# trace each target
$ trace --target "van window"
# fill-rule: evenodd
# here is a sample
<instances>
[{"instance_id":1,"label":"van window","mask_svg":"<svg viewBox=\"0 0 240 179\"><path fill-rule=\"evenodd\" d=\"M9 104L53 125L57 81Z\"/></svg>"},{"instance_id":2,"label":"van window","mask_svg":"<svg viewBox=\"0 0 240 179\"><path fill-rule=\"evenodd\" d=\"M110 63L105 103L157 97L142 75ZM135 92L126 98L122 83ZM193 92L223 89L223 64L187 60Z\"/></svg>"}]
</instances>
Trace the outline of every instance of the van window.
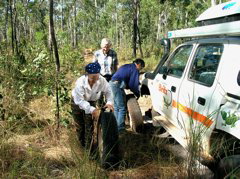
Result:
<instances>
[{"instance_id":1,"label":"van window","mask_svg":"<svg viewBox=\"0 0 240 179\"><path fill-rule=\"evenodd\" d=\"M178 48L173 55L173 56L170 57L170 59L167 64L168 72L169 75L173 75L177 77L181 77L185 68L190 55L192 49L192 45L186 45Z\"/></svg>"},{"instance_id":2,"label":"van window","mask_svg":"<svg viewBox=\"0 0 240 179\"><path fill-rule=\"evenodd\" d=\"M200 45L197 50L196 54L193 61L193 64L190 70L190 79L194 80L203 84L207 86L211 86L213 84L217 70L223 50L223 45L221 44L206 44L204 45Z\"/></svg>"}]
</instances>

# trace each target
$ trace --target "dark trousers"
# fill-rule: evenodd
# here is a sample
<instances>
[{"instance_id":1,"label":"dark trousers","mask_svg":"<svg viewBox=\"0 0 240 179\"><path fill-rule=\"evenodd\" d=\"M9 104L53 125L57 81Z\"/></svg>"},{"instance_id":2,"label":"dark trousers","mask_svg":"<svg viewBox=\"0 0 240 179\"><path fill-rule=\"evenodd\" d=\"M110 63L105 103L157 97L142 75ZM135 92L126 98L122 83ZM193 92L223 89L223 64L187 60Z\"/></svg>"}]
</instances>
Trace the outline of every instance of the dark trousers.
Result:
<instances>
[{"instance_id":1,"label":"dark trousers","mask_svg":"<svg viewBox=\"0 0 240 179\"><path fill-rule=\"evenodd\" d=\"M107 74L103 76L107 81L108 83L111 79L112 75Z\"/></svg>"},{"instance_id":2,"label":"dark trousers","mask_svg":"<svg viewBox=\"0 0 240 179\"><path fill-rule=\"evenodd\" d=\"M97 105L101 108L103 108L105 105L106 104L106 100L102 91L99 100L98 98ZM112 75L107 74L107 75L102 76L107 80L108 83L111 79Z\"/></svg>"},{"instance_id":3,"label":"dark trousers","mask_svg":"<svg viewBox=\"0 0 240 179\"><path fill-rule=\"evenodd\" d=\"M72 100L71 105L73 118L75 122L77 135L80 142L82 146L87 148L88 149L90 148L93 135L93 122L92 115L90 114L85 114L85 111L79 108ZM92 106L96 106L95 102L90 102L91 107Z\"/></svg>"}]
</instances>

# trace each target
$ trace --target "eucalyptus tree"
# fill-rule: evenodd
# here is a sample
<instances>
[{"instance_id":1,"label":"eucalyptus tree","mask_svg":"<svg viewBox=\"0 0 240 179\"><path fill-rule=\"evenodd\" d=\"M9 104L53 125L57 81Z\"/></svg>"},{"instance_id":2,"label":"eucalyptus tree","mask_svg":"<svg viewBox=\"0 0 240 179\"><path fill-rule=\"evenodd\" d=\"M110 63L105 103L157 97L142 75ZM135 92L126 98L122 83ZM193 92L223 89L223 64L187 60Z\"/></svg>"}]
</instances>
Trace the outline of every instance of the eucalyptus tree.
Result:
<instances>
[{"instance_id":1,"label":"eucalyptus tree","mask_svg":"<svg viewBox=\"0 0 240 179\"><path fill-rule=\"evenodd\" d=\"M133 51L133 57L136 57L137 53L136 55L137 48L137 44L139 45L140 53L142 58L143 54L141 46L141 42L140 33L139 24L140 8L140 1L138 0L133 0L133 31L132 29L133 33L132 41Z\"/></svg>"},{"instance_id":2,"label":"eucalyptus tree","mask_svg":"<svg viewBox=\"0 0 240 179\"><path fill-rule=\"evenodd\" d=\"M15 1L13 0L9 0L8 6L9 6L10 15L11 31L11 40L12 52L15 53L15 52L18 53L18 50L14 49L17 48L16 44L17 46L16 31L16 20L17 20L16 16Z\"/></svg>"},{"instance_id":3,"label":"eucalyptus tree","mask_svg":"<svg viewBox=\"0 0 240 179\"><path fill-rule=\"evenodd\" d=\"M49 23L50 31L51 41L53 46L55 58L56 68L56 105L57 109L56 113L57 129L59 129L60 122L59 105L59 93L58 95L59 90L59 86L58 81L60 70L60 63L58 51L57 42L55 36L55 32L53 18L53 0L50 0L49 3L49 19L50 19Z\"/></svg>"},{"instance_id":4,"label":"eucalyptus tree","mask_svg":"<svg viewBox=\"0 0 240 179\"><path fill-rule=\"evenodd\" d=\"M8 40L8 25L9 25L8 21L9 15L8 16L9 12L8 14L9 8L9 1L7 0L5 0L0 2L0 30L1 28L0 35L0 42L5 41L7 42Z\"/></svg>"},{"instance_id":5,"label":"eucalyptus tree","mask_svg":"<svg viewBox=\"0 0 240 179\"><path fill-rule=\"evenodd\" d=\"M164 25L163 27L164 18L162 17L166 17L167 13L159 0L154 0L150 1L146 0L141 0L141 13L139 21L139 25L141 30L141 39L144 51L145 51L145 56L149 56L154 50L157 46L158 41L162 36L164 29Z\"/></svg>"}]
</instances>

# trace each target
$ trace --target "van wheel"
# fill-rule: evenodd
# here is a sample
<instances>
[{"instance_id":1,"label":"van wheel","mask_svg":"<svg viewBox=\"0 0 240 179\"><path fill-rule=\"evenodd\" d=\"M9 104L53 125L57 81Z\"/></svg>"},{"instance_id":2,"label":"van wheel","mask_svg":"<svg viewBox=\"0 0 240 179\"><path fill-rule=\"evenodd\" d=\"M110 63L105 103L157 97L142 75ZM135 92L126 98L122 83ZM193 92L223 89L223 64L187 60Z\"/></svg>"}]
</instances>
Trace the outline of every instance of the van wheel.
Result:
<instances>
[{"instance_id":1,"label":"van wheel","mask_svg":"<svg viewBox=\"0 0 240 179\"><path fill-rule=\"evenodd\" d=\"M210 142L211 146L211 155L214 156L215 160L215 168L213 164L213 171L216 177L214 178L224 178L224 176L232 175L231 174L231 172L236 168L240 166L240 144L239 139L238 139L231 135L217 130L212 134Z\"/></svg>"},{"instance_id":2,"label":"van wheel","mask_svg":"<svg viewBox=\"0 0 240 179\"><path fill-rule=\"evenodd\" d=\"M118 139L118 132L117 123L114 114L111 112L102 112L100 116L100 120L98 126L97 136L98 144L98 149L101 166L105 169L112 169L118 166L120 160L119 156Z\"/></svg>"},{"instance_id":3,"label":"van wheel","mask_svg":"<svg viewBox=\"0 0 240 179\"><path fill-rule=\"evenodd\" d=\"M127 94L127 107L129 115L129 120L130 126L132 130L132 131L137 132L138 132L142 131L143 125L143 119L142 115L141 110L137 101L137 100L133 94L129 94L128 96Z\"/></svg>"},{"instance_id":4,"label":"van wheel","mask_svg":"<svg viewBox=\"0 0 240 179\"><path fill-rule=\"evenodd\" d=\"M219 179L224 178L240 178L240 155L233 155L231 156L226 157L222 159L221 159L218 165L217 170L214 177Z\"/></svg>"}]
</instances>

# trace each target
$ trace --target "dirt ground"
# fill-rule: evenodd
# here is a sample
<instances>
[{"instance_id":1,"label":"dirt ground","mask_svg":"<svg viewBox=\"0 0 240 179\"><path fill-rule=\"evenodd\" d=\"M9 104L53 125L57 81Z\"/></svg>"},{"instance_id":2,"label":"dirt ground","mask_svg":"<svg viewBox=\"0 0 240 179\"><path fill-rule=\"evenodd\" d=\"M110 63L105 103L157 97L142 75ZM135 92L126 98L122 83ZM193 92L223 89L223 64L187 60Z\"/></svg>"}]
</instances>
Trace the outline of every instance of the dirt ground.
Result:
<instances>
[{"instance_id":1,"label":"dirt ground","mask_svg":"<svg viewBox=\"0 0 240 179\"><path fill-rule=\"evenodd\" d=\"M186 151L171 137L163 139L161 139L154 137L160 129L152 127L151 121L148 116L144 115L151 110L151 98L148 96L143 96L138 99L139 106L140 106L145 125L142 133L137 134L132 132L129 127L127 134L124 136L120 136L121 148L125 150L122 151L124 158L128 163L124 171L118 171L110 172L109 175L110 178L143 178L141 179L150 178L188 178L189 175L187 169L188 171L187 155ZM202 165L196 161L196 165L197 169L193 169L194 176L191 177L208 179L213 178L213 173L206 167Z\"/></svg>"}]
</instances>

